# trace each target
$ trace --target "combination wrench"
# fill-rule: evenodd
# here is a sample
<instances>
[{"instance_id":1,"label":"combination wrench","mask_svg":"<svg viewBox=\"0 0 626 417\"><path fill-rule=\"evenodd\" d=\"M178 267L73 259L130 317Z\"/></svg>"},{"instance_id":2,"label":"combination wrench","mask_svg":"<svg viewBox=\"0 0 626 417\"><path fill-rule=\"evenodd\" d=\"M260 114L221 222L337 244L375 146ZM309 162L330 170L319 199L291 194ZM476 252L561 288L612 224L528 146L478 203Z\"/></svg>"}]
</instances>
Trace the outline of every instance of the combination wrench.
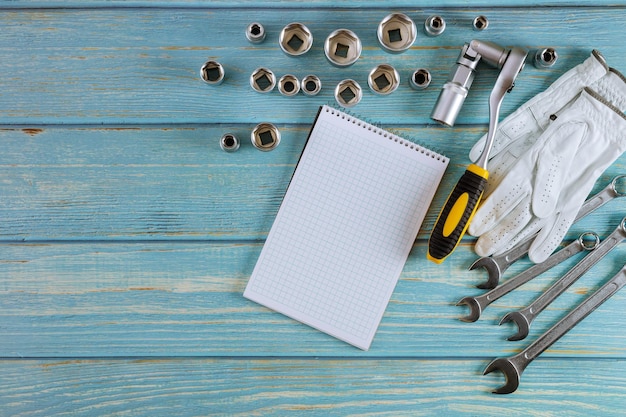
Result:
<instances>
[{"instance_id":1,"label":"combination wrench","mask_svg":"<svg viewBox=\"0 0 626 417\"><path fill-rule=\"evenodd\" d=\"M479 258L468 269L473 270L481 267L487 270L488 274L488 280L482 284L478 284L477 287L483 289L492 289L496 287L503 274L513 263L521 258L528 253L534 237L533 235L507 251L499 255ZM620 175L615 177L605 188L586 201L578 212L575 222L581 219L615 198L626 196L626 175Z\"/></svg>"},{"instance_id":2,"label":"combination wrench","mask_svg":"<svg viewBox=\"0 0 626 417\"><path fill-rule=\"evenodd\" d=\"M545 261L539 264L536 264L488 292L478 296L465 297L458 302L456 306L465 305L469 306L469 314L461 319L462 321L471 322L478 320L482 312L488 305L545 272L569 258L583 251L591 251L598 247L600 240L597 234L592 232L585 232L579 236L579 238L561 250L553 254Z\"/></svg>"},{"instance_id":3,"label":"combination wrench","mask_svg":"<svg viewBox=\"0 0 626 417\"><path fill-rule=\"evenodd\" d=\"M510 312L504 316L499 325L511 321L515 322L518 328L518 332L514 335L509 337L508 340L514 341L523 339L528 335L530 326L532 322L540 312L544 310L548 305L564 292L579 278L614 248L626 238L626 217L624 217L617 228L592 252L587 255L540 296L528 306L518 311Z\"/></svg>"},{"instance_id":4,"label":"combination wrench","mask_svg":"<svg viewBox=\"0 0 626 417\"><path fill-rule=\"evenodd\" d=\"M496 370L500 370L506 378L505 384L492 392L498 394L506 394L514 392L519 386L521 375L527 366L536 358L603 303L607 300L626 284L626 264L618 273L601 287L531 344L519 353L509 358L497 358L491 361L483 372L484 376Z\"/></svg>"}]
</instances>

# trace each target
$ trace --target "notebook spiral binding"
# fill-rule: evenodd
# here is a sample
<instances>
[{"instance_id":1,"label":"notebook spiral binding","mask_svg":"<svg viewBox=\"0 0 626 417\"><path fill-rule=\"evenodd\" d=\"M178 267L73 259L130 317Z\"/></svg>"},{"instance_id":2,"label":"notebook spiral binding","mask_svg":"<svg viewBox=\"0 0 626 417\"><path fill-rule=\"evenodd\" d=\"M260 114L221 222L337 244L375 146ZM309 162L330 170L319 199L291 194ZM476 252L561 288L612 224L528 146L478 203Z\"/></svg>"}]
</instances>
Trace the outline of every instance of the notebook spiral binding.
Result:
<instances>
[{"instance_id":1,"label":"notebook spiral binding","mask_svg":"<svg viewBox=\"0 0 626 417\"><path fill-rule=\"evenodd\" d=\"M449 159L438 150L427 149L418 144L414 138L410 137L407 139L403 134L403 138L392 130L385 129L379 124L367 118L364 118L354 112L344 109L337 109L333 104L326 104L327 110L328 111L339 117L345 118L360 127L363 127L399 144L406 146L434 159L445 163Z\"/></svg>"}]
</instances>

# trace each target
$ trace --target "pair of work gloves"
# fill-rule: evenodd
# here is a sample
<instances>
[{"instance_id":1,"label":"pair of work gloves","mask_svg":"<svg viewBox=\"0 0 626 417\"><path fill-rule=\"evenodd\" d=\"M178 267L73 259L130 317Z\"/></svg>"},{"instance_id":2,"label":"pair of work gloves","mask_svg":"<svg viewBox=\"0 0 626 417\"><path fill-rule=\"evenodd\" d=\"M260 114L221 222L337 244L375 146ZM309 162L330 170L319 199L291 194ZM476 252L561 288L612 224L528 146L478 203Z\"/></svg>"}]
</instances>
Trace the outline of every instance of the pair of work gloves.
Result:
<instances>
[{"instance_id":1,"label":"pair of work gloves","mask_svg":"<svg viewBox=\"0 0 626 417\"><path fill-rule=\"evenodd\" d=\"M531 99L502 121L497 129L488 164L490 175L483 202L473 217L468 230L471 235L479 237L474 250L480 256L498 255L528 239L533 239L528 258L535 263L543 262L560 244L598 178L626 149L626 118L623 111L626 107L626 78L616 70L609 68L601 54L594 49L590 57L558 78L548 89ZM470 159L475 162L482 152L486 138L485 134L470 151Z\"/></svg>"}]
</instances>

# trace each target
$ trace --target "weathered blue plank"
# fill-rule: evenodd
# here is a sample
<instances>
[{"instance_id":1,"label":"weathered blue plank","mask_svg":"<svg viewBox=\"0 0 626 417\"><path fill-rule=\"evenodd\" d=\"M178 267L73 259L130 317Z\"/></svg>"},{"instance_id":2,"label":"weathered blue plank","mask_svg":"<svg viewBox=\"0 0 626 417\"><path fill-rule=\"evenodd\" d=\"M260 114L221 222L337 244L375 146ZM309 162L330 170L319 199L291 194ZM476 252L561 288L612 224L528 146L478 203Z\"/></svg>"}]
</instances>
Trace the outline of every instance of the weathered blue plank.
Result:
<instances>
[{"instance_id":1,"label":"weathered blue plank","mask_svg":"<svg viewBox=\"0 0 626 417\"><path fill-rule=\"evenodd\" d=\"M495 396L489 392L503 382L500 375L481 376L481 372L487 362L482 360L408 360L404 359L366 360L243 359L239 360L209 359L176 359L140 360L126 359L113 361L83 360L1 361L0 394L6 415L48 416L69 414L73 416L116 415L150 416L159 415L193 416L202 415L244 416L257 415L308 415L331 416L340 415L447 416L469 415L492 416L620 416L626 405L626 360L571 360L540 359L526 370L520 389L511 396Z\"/></svg>"},{"instance_id":2,"label":"weathered blue plank","mask_svg":"<svg viewBox=\"0 0 626 417\"><path fill-rule=\"evenodd\" d=\"M538 336L591 291L617 272L626 258L626 244L619 248L537 318L527 341L509 342L504 339L515 332L513 326L497 326L498 320L507 312L527 305L571 266L570 262L539 278L490 306L477 323L464 323L458 319L467 313L466 308L453 305L463 297L482 293L473 286L486 280L486 272L466 270L475 257L467 244L459 247L450 261L439 266L425 260L425 243L415 245L394 292L370 351L364 352L245 299L242 294L262 245L227 242L219 244L170 242L148 243L86 243L0 244L0 357L238 356L424 357L487 358L516 352ZM626 291L622 290L544 355L567 358L626 358L626 335L623 330ZM507 278L529 265L523 262L507 274ZM594 330L602 327L602 337Z\"/></svg>"},{"instance_id":3,"label":"weathered blue plank","mask_svg":"<svg viewBox=\"0 0 626 417\"><path fill-rule=\"evenodd\" d=\"M267 26L268 38L261 46L253 46L245 40L244 31L251 19L250 12L241 9L193 10L136 9L76 10L9 10L0 14L4 34L0 39L0 61L10 64L10 70L0 73L0 123L20 124L63 123L162 123L166 120L178 123L248 123L252 121L271 121L277 123L307 123L312 110L324 102L332 102L334 85L343 78L355 78L364 89L364 98L354 111L388 125L425 124L432 123L428 117L441 87L463 44L475 37L508 45L517 45L532 49L548 46L556 47L560 55L557 65L549 70L539 70L530 65L519 77L516 88L504 101L502 114L506 114L543 89L567 69L582 61L594 47L602 51L611 65L626 72L626 45L620 41L626 8L584 8L553 8L467 10L463 9L413 9L405 11L421 25L428 14L441 13L448 21L448 28L442 36L431 38L424 35L423 28L412 50L398 56L383 52L376 38L376 26L388 12L384 10L258 10L253 17ZM266 95L253 92L249 85L249 76L257 66L267 66L279 76L290 72L301 78L312 71L321 77L324 89L318 97L283 97L276 91ZM352 29L361 37L364 47L363 57L352 67L339 69L331 66L324 57L322 43L327 34L340 27ZM495 78L495 70L481 69L457 123L487 123L487 97ZM311 27L315 41L312 50L303 57L287 57L278 46L278 36L282 27L296 19ZM368 89L366 79L371 67L384 62L395 65L403 80L400 88L389 96L377 96ZM226 79L221 86L207 86L199 78L199 68L208 58L218 60L226 67ZM407 76L418 67L430 68L434 81L426 91L415 92L408 86ZM490 16L491 26L479 35L471 29L471 20L481 11ZM594 36L580 36L591 29Z\"/></svg>"}]
</instances>

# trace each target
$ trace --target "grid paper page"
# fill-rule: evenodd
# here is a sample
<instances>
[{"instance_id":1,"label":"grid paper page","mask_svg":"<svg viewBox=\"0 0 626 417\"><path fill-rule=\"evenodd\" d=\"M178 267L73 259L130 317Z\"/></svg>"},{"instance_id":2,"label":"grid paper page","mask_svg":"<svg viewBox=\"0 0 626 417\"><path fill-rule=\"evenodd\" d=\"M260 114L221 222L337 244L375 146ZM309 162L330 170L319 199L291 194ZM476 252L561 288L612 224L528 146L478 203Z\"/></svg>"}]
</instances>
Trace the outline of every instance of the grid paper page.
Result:
<instances>
[{"instance_id":1,"label":"grid paper page","mask_svg":"<svg viewBox=\"0 0 626 417\"><path fill-rule=\"evenodd\" d=\"M323 106L316 121L275 220L244 293L245 297L336 337L364 350L368 349L411 249L419 229L448 163L448 159L397 137L328 106Z\"/></svg>"}]
</instances>

